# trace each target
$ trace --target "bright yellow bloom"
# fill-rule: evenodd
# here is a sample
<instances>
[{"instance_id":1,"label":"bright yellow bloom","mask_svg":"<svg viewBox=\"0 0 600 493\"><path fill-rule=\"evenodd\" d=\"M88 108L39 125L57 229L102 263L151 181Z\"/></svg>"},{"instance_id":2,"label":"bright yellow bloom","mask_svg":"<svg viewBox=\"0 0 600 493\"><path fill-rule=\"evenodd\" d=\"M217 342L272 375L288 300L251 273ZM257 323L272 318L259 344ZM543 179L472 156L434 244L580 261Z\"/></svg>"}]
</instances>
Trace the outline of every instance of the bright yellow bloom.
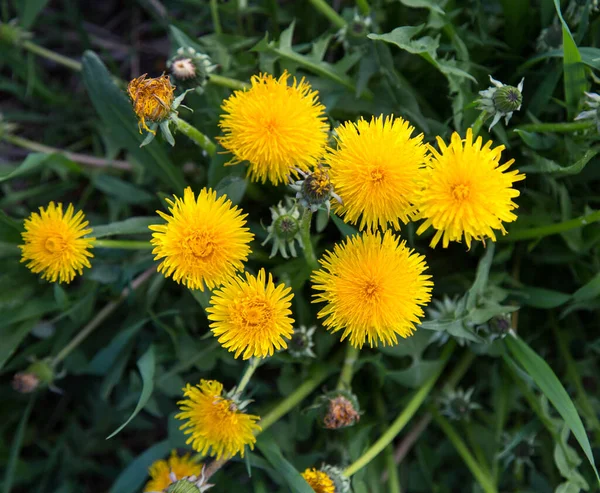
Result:
<instances>
[{"instance_id":1,"label":"bright yellow bloom","mask_svg":"<svg viewBox=\"0 0 600 493\"><path fill-rule=\"evenodd\" d=\"M357 123L347 122L336 129L338 145L337 150L333 150L324 158L330 167L329 171L334 190L342 200L342 204L335 206L335 211L342 216L345 222L355 224L360 221L359 228L373 230L379 227L386 229L390 225L399 230L401 221L405 224L414 217L416 210L414 203L417 198L418 182L428 159L427 148L423 143L423 133L411 138L414 129L409 123L401 118L385 117L381 116L368 122L362 118Z\"/></svg>"},{"instance_id":2,"label":"bright yellow bloom","mask_svg":"<svg viewBox=\"0 0 600 493\"><path fill-rule=\"evenodd\" d=\"M225 135L219 139L224 148L233 153L233 159L229 164L236 164L242 161L249 161L248 174L253 181L259 181L263 183L268 180L276 185L287 180L288 175L295 174L295 168L305 171L314 165L323 155L326 147L328 126L324 115L325 107L318 102L318 92L311 89L310 84L303 79L298 83L294 77L293 84L288 85L289 73L284 72L278 80L268 73L252 77L250 90L237 91L224 102L222 107L225 112L219 124Z\"/></svg>"},{"instance_id":3,"label":"bright yellow bloom","mask_svg":"<svg viewBox=\"0 0 600 493\"><path fill-rule=\"evenodd\" d=\"M154 133L147 125L146 120L153 122L160 122L164 120L169 116L174 99L174 92L175 86L172 85L168 76L164 74L159 77L146 79L147 73L130 81L127 88L127 91L132 101L134 110L139 119L139 131L142 132L142 128L152 133Z\"/></svg>"},{"instance_id":4,"label":"bright yellow bloom","mask_svg":"<svg viewBox=\"0 0 600 493\"><path fill-rule=\"evenodd\" d=\"M222 346L235 353L235 359L243 352L243 359L248 359L253 356L262 358L272 355L275 349L288 348L285 338L290 339L293 332L293 321L290 308L293 296L291 289L282 284L275 286L271 273L266 280L265 270L261 269L256 277L246 272L246 280L239 276L233 277L211 296L211 306L207 309L208 317L211 322L210 327Z\"/></svg>"},{"instance_id":5,"label":"bright yellow bloom","mask_svg":"<svg viewBox=\"0 0 600 493\"><path fill-rule=\"evenodd\" d=\"M344 243L335 245L333 252L326 252L320 261L322 268L312 274L313 288L320 293L315 294L313 302L326 302L325 306L318 314L318 318L325 318L323 325L333 332L343 330L341 341L348 337L353 346L361 348L367 340L371 348L381 342L385 345L397 344L397 336L406 337L412 334L424 313L422 307L430 301L432 285L431 276L422 274L427 268L424 256L414 253L389 230L382 234L365 233L348 238Z\"/></svg>"},{"instance_id":6,"label":"bright yellow bloom","mask_svg":"<svg viewBox=\"0 0 600 493\"><path fill-rule=\"evenodd\" d=\"M34 273L42 273L42 278L52 282L56 281L70 283L77 273L81 275L84 267L91 267L88 257L93 257L92 253L87 250L93 248L94 238L82 238L93 231L87 227L89 223L81 210L74 215L74 206L70 203L65 214L61 203L50 202L46 209L39 207L39 214L34 211L24 222L25 231L21 234L25 244L19 246L22 251L21 262L28 262L27 267Z\"/></svg>"},{"instance_id":7,"label":"bright yellow bloom","mask_svg":"<svg viewBox=\"0 0 600 493\"><path fill-rule=\"evenodd\" d=\"M512 188L513 183L526 177L517 170L505 172L514 162L513 158L501 166L499 162L504 146L498 146L492 149L492 142L488 141L484 147L480 136L474 143L472 131L469 127L464 141L457 133L452 134L450 146L446 146L443 140L438 136L439 152L432 148L433 157L425 172L418 202L420 217L426 219L417 231L419 235L432 226L437 230L431 242L431 246L435 247L441 238L444 249L452 241L461 241L463 236L469 249L472 239L484 241L486 237L496 241L495 229L506 233L502 223L515 221L518 217L510 211L518 207L511 199L520 195L519 191Z\"/></svg>"},{"instance_id":8,"label":"bright yellow bloom","mask_svg":"<svg viewBox=\"0 0 600 493\"><path fill-rule=\"evenodd\" d=\"M189 186L184 191L183 199L175 197L175 201L168 200L170 215L157 211L160 216L166 220L166 224L148 226L154 233L151 242L155 247L152 252L157 260L164 259L158 267L158 271L191 289L204 290L204 284L211 289L221 284L238 270L242 270L250 250L249 244L254 236L246 226L245 216L225 195L218 198L216 192L210 189L202 189L197 198Z\"/></svg>"},{"instance_id":9,"label":"bright yellow bloom","mask_svg":"<svg viewBox=\"0 0 600 493\"><path fill-rule=\"evenodd\" d=\"M335 493L335 485L333 480L324 472L320 471L315 468L307 468L301 475L316 493Z\"/></svg>"},{"instance_id":10,"label":"bright yellow bloom","mask_svg":"<svg viewBox=\"0 0 600 493\"><path fill-rule=\"evenodd\" d=\"M223 385L217 381L211 380L201 380L199 385L192 387L189 383L184 390L185 400L178 402L182 412L176 415L176 419L189 420L180 427L187 434L191 434L186 443L192 445L193 449L203 454L207 454L210 449L210 455L219 459L223 458L227 459L239 453L243 457L246 444L253 450L256 441L255 434L261 430L260 426L255 423L260 419L258 416L245 414L239 410L236 403L232 400L222 397Z\"/></svg>"},{"instance_id":11,"label":"bright yellow bloom","mask_svg":"<svg viewBox=\"0 0 600 493\"><path fill-rule=\"evenodd\" d=\"M178 456L176 450L173 450L170 457L166 460L162 459L154 462L150 467L148 472L151 479L145 484L144 492L161 492L174 482L173 479L178 480L188 476L199 476L202 470L202 464L192 460L189 453L182 456Z\"/></svg>"}]
</instances>

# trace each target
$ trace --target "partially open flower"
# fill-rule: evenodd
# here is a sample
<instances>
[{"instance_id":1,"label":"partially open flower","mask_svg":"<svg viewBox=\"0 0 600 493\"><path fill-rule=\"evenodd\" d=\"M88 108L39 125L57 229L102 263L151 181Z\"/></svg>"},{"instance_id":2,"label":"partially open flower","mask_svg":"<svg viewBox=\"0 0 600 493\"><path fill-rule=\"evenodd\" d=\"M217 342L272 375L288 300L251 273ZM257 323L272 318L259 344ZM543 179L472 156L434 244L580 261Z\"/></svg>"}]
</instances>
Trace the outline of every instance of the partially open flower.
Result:
<instances>
[{"instance_id":1,"label":"partially open flower","mask_svg":"<svg viewBox=\"0 0 600 493\"><path fill-rule=\"evenodd\" d=\"M489 130L503 117L505 118L505 124L507 124L515 111L520 110L522 103L522 94L524 79L521 80L517 87L506 85L494 79L490 75L489 78L493 85L487 89L479 92L481 98L476 102L479 104L478 108L486 112L493 117Z\"/></svg>"},{"instance_id":2,"label":"partially open flower","mask_svg":"<svg viewBox=\"0 0 600 493\"><path fill-rule=\"evenodd\" d=\"M148 471L150 479L146 484L144 488L144 493L161 493L165 491L169 491L168 488L173 484L184 478L197 475L201 473L203 469L202 465L192 459L189 453L182 456L178 455L176 450L173 450L169 458L165 460L161 459L154 462L150 467Z\"/></svg>"},{"instance_id":3,"label":"partially open flower","mask_svg":"<svg viewBox=\"0 0 600 493\"><path fill-rule=\"evenodd\" d=\"M164 74L156 78L147 78L147 73L134 79L128 84L127 91L132 101L135 112L139 119L139 129L142 134L142 128L152 133L156 132L147 126L147 122L156 123L160 123L166 119L170 114L174 98L174 91L175 87L172 85L168 76Z\"/></svg>"},{"instance_id":4,"label":"partially open flower","mask_svg":"<svg viewBox=\"0 0 600 493\"><path fill-rule=\"evenodd\" d=\"M267 227L268 235L262 244L263 246L270 241L274 242L272 248L269 258L272 258L279 252L283 258L288 258L287 248L289 248L290 252L293 257L297 256L295 245L296 241L302 248L302 239L300 233L300 213L295 204L291 203L291 200L286 200L285 207L280 201L275 207L271 207L272 223Z\"/></svg>"},{"instance_id":5,"label":"partially open flower","mask_svg":"<svg viewBox=\"0 0 600 493\"><path fill-rule=\"evenodd\" d=\"M334 191L327 168L320 165L310 172L297 171L302 175L303 179L295 182L290 186L296 193L296 197L303 206L310 209L314 214L323 204L329 214L331 205L330 202L333 197L340 205L343 201Z\"/></svg>"},{"instance_id":6,"label":"partially open flower","mask_svg":"<svg viewBox=\"0 0 600 493\"><path fill-rule=\"evenodd\" d=\"M350 479L344 475L343 471L338 467L326 464L324 464L319 471L315 468L307 468L301 475L316 493L350 493L351 489Z\"/></svg>"}]
</instances>

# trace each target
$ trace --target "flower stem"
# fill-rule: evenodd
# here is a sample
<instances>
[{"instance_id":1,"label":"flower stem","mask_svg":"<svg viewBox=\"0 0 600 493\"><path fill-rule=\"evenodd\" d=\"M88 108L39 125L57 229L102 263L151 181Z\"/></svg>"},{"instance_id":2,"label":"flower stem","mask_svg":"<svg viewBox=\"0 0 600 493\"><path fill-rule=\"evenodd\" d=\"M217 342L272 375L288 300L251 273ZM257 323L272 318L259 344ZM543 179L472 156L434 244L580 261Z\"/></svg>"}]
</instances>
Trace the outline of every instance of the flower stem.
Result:
<instances>
[{"instance_id":1,"label":"flower stem","mask_svg":"<svg viewBox=\"0 0 600 493\"><path fill-rule=\"evenodd\" d=\"M8 134L3 134L1 139L16 146L35 152L51 154L60 154L75 162L94 167L110 167L125 170L132 170L131 164L126 161L116 160L109 160L87 155L72 152L48 146L20 137Z\"/></svg>"},{"instance_id":2,"label":"flower stem","mask_svg":"<svg viewBox=\"0 0 600 493\"><path fill-rule=\"evenodd\" d=\"M319 266L312 244L310 231L312 216L312 212L309 207L305 209L301 219L300 230L304 255L311 271L317 270Z\"/></svg>"},{"instance_id":3,"label":"flower stem","mask_svg":"<svg viewBox=\"0 0 600 493\"><path fill-rule=\"evenodd\" d=\"M51 360L51 366L56 367L62 361L75 349L98 327L102 324L130 294L138 288L156 272L156 267L154 266L145 271L132 281L130 285L123 290L117 299L106 304L86 326Z\"/></svg>"},{"instance_id":4,"label":"flower stem","mask_svg":"<svg viewBox=\"0 0 600 493\"><path fill-rule=\"evenodd\" d=\"M519 130L531 132L544 132L567 133L574 132L591 128L595 125L593 121L582 121L578 122L547 123L540 123L524 124L517 127L516 130Z\"/></svg>"},{"instance_id":5,"label":"flower stem","mask_svg":"<svg viewBox=\"0 0 600 493\"><path fill-rule=\"evenodd\" d=\"M356 0L356 4L359 9L364 16L365 16L369 15L370 11L370 7L368 1L369 0Z\"/></svg>"},{"instance_id":6,"label":"flower stem","mask_svg":"<svg viewBox=\"0 0 600 493\"><path fill-rule=\"evenodd\" d=\"M209 82L224 87L235 90L242 90L247 89L251 87L251 85L245 82L235 79L219 75L211 74L209 77Z\"/></svg>"},{"instance_id":7,"label":"flower stem","mask_svg":"<svg viewBox=\"0 0 600 493\"><path fill-rule=\"evenodd\" d=\"M172 116L172 120L176 125L179 131L185 135L189 138L200 147L207 152L210 157L214 156L216 151L216 145L206 136L194 127L185 121L181 119L177 116Z\"/></svg>"},{"instance_id":8,"label":"flower stem","mask_svg":"<svg viewBox=\"0 0 600 493\"><path fill-rule=\"evenodd\" d=\"M326 379L330 372L326 367L319 367L312 375L299 386L295 391L280 402L265 415L259 423L263 432L266 430L292 409L315 389Z\"/></svg>"},{"instance_id":9,"label":"flower stem","mask_svg":"<svg viewBox=\"0 0 600 493\"><path fill-rule=\"evenodd\" d=\"M483 124L489 115L485 110L482 110L475 122L474 121L472 128L473 136L474 140L478 135L480 131Z\"/></svg>"},{"instance_id":10,"label":"flower stem","mask_svg":"<svg viewBox=\"0 0 600 493\"><path fill-rule=\"evenodd\" d=\"M455 345L454 341L450 341L445 347L440 358L441 365L438 369L421 387L413 396L406 406L380 438L358 459L347 468L343 473L348 477L354 474L371 462L398 434L410 420L418 410L425 399L430 393L446 365L454 349Z\"/></svg>"},{"instance_id":11,"label":"flower stem","mask_svg":"<svg viewBox=\"0 0 600 493\"><path fill-rule=\"evenodd\" d=\"M248 363L248 365L238 385L236 390L236 394L242 394L249 382L253 374L260 364L262 359L254 357L251 357Z\"/></svg>"},{"instance_id":12,"label":"flower stem","mask_svg":"<svg viewBox=\"0 0 600 493\"><path fill-rule=\"evenodd\" d=\"M153 245L148 241L117 240L94 240L94 247L100 248L115 249L137 250L140 249L152 249Z\"/></svg>"},{"instance_id":13,"label":"flower stem","mask_svg":"<svg viewBox=\"0 0 600 493\"><path fill-rule=\"evenodd\" d=\"M359 349L355 347L348 342L346 354L344 362L336 388L336 390L344 390L351 391L351 382L353 375L354 364L358 361L359 353Z\"/></svg>"},{"instance_id":14,"label":"flower stem","mask_svg":"<svg viewBox=\"0 0 600 493\"><path fill-rule=\"evenodd\" d=\"M38 45L28 40L19 43L20 46L37 55L62 65L74 71L82 71L82 65L80 62L54 52Z\"/></svg>"},{"instance_id":15,"label":"flower stem","mask_svg":"<svg viewBox=\"0 0 600 493\"><path fill-rule=\"evenodd\" d=\"M559 223L527 229L515 230L510 231L506 236L498 238L498 241L509 242L531 239L537 239L548 236L579 228L600 220L600 211L595 211L595 212L573 219Z\"/></svg>"},{"instance_id":16,"label":"flower stem","mask_svg":"<svg viewBox=\"0 0 600 493\"><path fill-rule=\"evenodd\" d=\"M218 35L222 34L222 28L219 15L218 6L217 0L210 0L210 7L213 24L214 32Z\"/></svg>"},{"instance_id":17,"label":"flower stem","mask_svg":"<svg viewBox=\"0 0 600 493\"><path fill-rule=\"evenodd\" d=\"M488 475L477 462L464 443L457 432L447 420L443 417L434 408L432 410L433 419L444 432L455 448L485 493L497 493L497 490L493 483L492 479Z\"/></svg>"},{"instance_id":18,"label":"flower stem","mask_svg":"<svg viewBox=\"0 0 600 493\"><path fill-rule=\"evenodd\" d=\"M329 19L332 24L339 29L340 29L346 26L346 21L327 3L323 0L309 0L312 5L322 14Z\"/></svg>"}]
</instances>

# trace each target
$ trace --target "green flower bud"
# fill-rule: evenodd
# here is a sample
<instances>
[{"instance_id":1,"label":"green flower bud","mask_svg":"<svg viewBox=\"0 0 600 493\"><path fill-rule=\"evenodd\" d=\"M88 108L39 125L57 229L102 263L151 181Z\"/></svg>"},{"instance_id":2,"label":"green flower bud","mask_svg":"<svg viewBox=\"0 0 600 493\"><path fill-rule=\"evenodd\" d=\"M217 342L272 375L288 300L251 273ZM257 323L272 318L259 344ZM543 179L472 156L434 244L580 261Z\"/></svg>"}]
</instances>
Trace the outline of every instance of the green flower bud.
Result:
<instances>
[{"instance_id":1,"label":"green flower bud","mask_svg":"<svg viewBox=\"0 0 600 493\"><path fill-rule=\"evenodd\" d=\"M335 493L351 493L351 482L349 478L345 476L342 469L338 467L329 464L325 464L321 467L321 471L327 474L333 482L335 487Z\"/></svg>"},{"instance_id":2,"label":"green flower bud","mask_svg":"<svg viewBox=\"0 0 600 493\"><path fill-rule=\"evenodd\" d=\"M272 221L271 225L267 227L268 235L262 245L264 245L270 241L273 242L270 258L274 257L278 251L284 259L289 257L287 251L288 247L293 258L297 256L295 245L295 241L302 247L302 241L300 233L300 213L295 204L292 203L291 199L287 198L285 207L281 202L276 206L271 208Z\"/></svg>"},{"instance_id":3,"label":"green flower bud","mask_svg":"<svg viewBox=\"0 0 600 493\"><path fill-rule=\"evenodd\" d=\"M167 65L170 71L175 84L184 89L191 89L196 88L197 92L202 92L208 81L209 76L215 70L216 66L212 64L210 57L206 54L200 53L190 47L178 49L175 56L168 60Z\"/></svg>"},{"instance_id":4,"label":"green flower bud","mask_svg":"<svg viewBox=\"0 0 600 493\"><path fill-rule=\"evenodd\" d=\"M29 393L33 392L42 386L51 386L55 379L55 374L53 369L47 360L34 361L24 372L17 372L13 378L12 385L15 390L21 393Z\"/></svg>"},{"instance_id":5,"label":"green flower bud","mask_svg":"<svg viewBox=\"0 0 600 493\"><path fill-rule=\"evenodd\" d=\"M295 328L290 341L288 344L288 353L295 358L313 358L317 356L312 349L314 346L313 335L316 330L316 326L312 326L308 328L302 324L299 328Z\"/></svg>"},{"instance_id":6,"label":"green flower bud","mask_svg":"<svg viewBox=\"0 0 600 493\"><path fill-rule=\"evenodd\" d=\"M522 94L517 87L505 85L497 90L494 94L493 98L494 104L498 111L507 113L519 110L522 103Z\"/></svg>"},{"instance_id":7,"label":"green flower bud","mask_svg":"<svg viewBox=\"0 0 600 493\"><path fill-rule=\"evenodd\" d=\"M465 392L463 389L451 390L447 389L441 397L439 401L441 409L441 413L449 418L449 419L457 421L470 421L472 411L481 407L480 405L472 401L472 395L475 388L472 388Z\"/></svg>"},{"instance_id":8,"label":"green flower bud","mask_svg":"<svg viewBox=\"0 0 600 493\"><path fill-rule=\"evenodd\" d=\"M490 77L493 86L479 93L481 97L477 101L479 109L486 112L486 114L493 117L489 130L503 117L505 118L505 124L507 124L512 116L513 112L520 110L522 102L523 78L517 87L508 86Z\"/></svg>"}]
</instances>

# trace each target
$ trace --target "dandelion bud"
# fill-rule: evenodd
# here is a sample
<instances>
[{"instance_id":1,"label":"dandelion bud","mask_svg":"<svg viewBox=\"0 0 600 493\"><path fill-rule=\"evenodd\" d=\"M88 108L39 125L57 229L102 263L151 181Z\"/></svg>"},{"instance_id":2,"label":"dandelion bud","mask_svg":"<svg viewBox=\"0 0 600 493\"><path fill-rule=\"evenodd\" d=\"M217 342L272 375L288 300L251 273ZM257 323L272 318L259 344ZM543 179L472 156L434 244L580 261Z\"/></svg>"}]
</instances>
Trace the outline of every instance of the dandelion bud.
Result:
<instances>
[{"instance_id":1,"label":"dandelion bud","mask_svg":"<svg viewBox=\"0 0 600 493\"><path fill-rule=\"evenodd\" d=\"M304 207L309 208L312 212L316 212L322 204L325 206L328 214L330 210L330 200L332 197L341 203L341 199L334 191L327 168L320 165L312 172L305 173L299 170L300 174L302 175L303 179L296 182L290 186L296 192L296 197Z\"/></svg>"},{"instance_id":2,"label":"dandelion bud","mask_svg":"<svg viewBox=\"0 0 600 493\"><path fill-rule=\"evenodd\" d=\"M342 469L330 465L324 464L319 471L315 468L307 468L301 475L316 493L350 493L351 489L350 483L350 479L344 475Z\"/></svg>"},{"instance_id":3,"label":"dandelion bud","mask_svg":"<svg viewBox=\"0 0 600 493\"><path fill-rule=\"evenodd\" d=\"M321 471L326 474L333 480L335 487L335 493L351 493L351 483L349 478L345 476L342 469L336 466L326 464L321 467Z\"/></svg>"},{"instance_id":4,"label":"dandelion bud","mask_svg":"<svg viewBox=\"0 0 600 493\"><path fill-rule=\"evenodd\" d=\"M589 120L595 123L597 129L600 133L600 94L588 92L585 92L587 99L585 103L590 109L582 112L576 116L575 120Z\"/></svg>"},{"instance_id":5,"label":"dandelion bud","mask_svg":"<svg viewBox=\"0 0 600 493\"><path fill-rule=\"evenodd\" d=\"M200 493L201 491L196 484L192 482L187 479L183 479L177 481L169 486L166 490L166 493Z\"/></svg>"},{"instance_id":6,"label":"dandelion bud","mask_svg":"<svg viewBox=\"0 0 600 493\"><path fill-rule=\"evenodd\" d=\"M503 116L505 119L505 124L507 124L512 116L513 112L520 110L522 102L523 78L517 87L505 85L489 76L493 86L483 91L479 92L481 98L477 101L479 109L486 112L493 117L492 123L489 128L489 131Z\"/></svg>"},{"instance_id":7,"label":"dandelion bud","mask_svg":"<svg viewBox=\"0 0 600 493\"><path fill-rule=\"evenodd\" d=\"M348 391L342 390L335 390L317 398L315 404L312 408L319 409L319 422L324 428L331 429L339 429L352 426L360 420L360 412L358 400L355 395Z\"/></svg>"},{"instance_id":8,"label":"dandelion bud","mask_svg":"<svg viewBox=\"0 0 600 493\"><path fill-rule=\"evenodd\" d=\"M188 89L196 88L198 92L202 92L208 81L210 74L215 70L216 66L212 64L211 58L207 55L199 52L190 47L182 48L177 49L176 55L167 62L167 66L170 71L175 83L179 86Z\"/></svg>"},{"instance_id":9,"label":"dandelion bud","mask_svg":"<svg viewBox=\"0 0 600 493\"><path fill-rule=\"evenodd\" d=\"M317 326L312 326L309 328L303 325L299 327L295 328L288 346L288 353L295 358L313 358L317 356L312 349L314 346L313 336Z\"/></svg>"},{"instance_id":10,"label":"dandelion bud","mask_svg":"<svg viewBox=\"0 0 600 493\"><path fill-rule=\"evenodd\" d=\"M40 385L45 386L51 385L55 377L53 369L47 361L43 360L34 362L23 372L19 372L14 375L12 383L14 390L21 393L31 393L38 389Z\"/></svg>"},{"instance_id":11,"label":"dandelion bud","mask_svg":"<svg viewBox=\"0 0 600 493\"><path fill-rule=\"evenodd\" d=\"M349 49L350 47L364 45L368 40L367 35L372 32L372 20L370 16L362 16L355 10L353 17L345 26L340 29L336 35L337 40L342 43L345 49Z\"/></svg>"},{"instance_id":12,"label":"dandelion bud","mask_svg":"<svg viewBox=\"0 0 600 493\"><path fill-rule=\"evenodd\" d=\"M527 465L533 467L532 459L536 452L536 437L535 433L530 433L524 434L521 430L516 434L511 434L507 433L503 436L504 448L498 456L498 457L503 463L503 465L506 469L513 462L520 467Z\"/></svg>"},{"instance_id":13,"label":"dandelion bud","mask_svg":"<svg viewBox=\"0 0 600 493\"><path fill-rule=\"evenodd\" d=\"M293 257L297 256L294 242L297 241L300 246L302 246L302 241L300 233L300 214L295 204L292 204L290 200L286 200L286 207L280 201L277 206L270 208L272 217L272 224L267 228L268 236L262 244L263 246L271 240L273 243L270 258L274 257L278 251L284 258L288 258L287 248L289 248L290 252Z\"/></svg>"},{"instance_id":14,"label":"dandelion bud","mask_svg":"<svg viewBox=\"0 0 600 493\"><path fill-rule=\"evenodd\" d=\"M481 407L480 405L472 401L472 395L475 388L472 388L465 392L463 389L451 390L447 389L440 399L441 413L449 418L449 419L457 421L469 421L471 416L472 411Z\"/></svg>"}]
</instances>

